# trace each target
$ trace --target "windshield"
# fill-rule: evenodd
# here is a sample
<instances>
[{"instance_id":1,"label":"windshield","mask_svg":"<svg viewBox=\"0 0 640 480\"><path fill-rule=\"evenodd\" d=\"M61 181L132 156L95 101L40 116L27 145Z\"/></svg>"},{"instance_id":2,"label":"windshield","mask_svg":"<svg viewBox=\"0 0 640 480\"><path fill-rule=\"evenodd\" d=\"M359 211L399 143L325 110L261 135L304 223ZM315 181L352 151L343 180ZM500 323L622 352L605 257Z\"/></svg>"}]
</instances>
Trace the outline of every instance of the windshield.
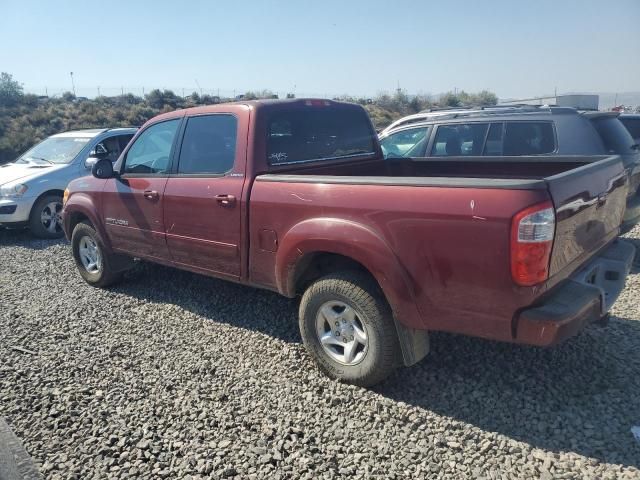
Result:
<instances>
[{"instance_id":1,"label":"windshield","mask_svg":"<svg viewBox=\"0 0 640 480\"><path fill-rule=\"evenodd\" d=\"M15 163L38 163L65 164L71 162L82 149L89 141L90 137L49 137L29 150L17 159Z\"/></svg>"}]
</instances>

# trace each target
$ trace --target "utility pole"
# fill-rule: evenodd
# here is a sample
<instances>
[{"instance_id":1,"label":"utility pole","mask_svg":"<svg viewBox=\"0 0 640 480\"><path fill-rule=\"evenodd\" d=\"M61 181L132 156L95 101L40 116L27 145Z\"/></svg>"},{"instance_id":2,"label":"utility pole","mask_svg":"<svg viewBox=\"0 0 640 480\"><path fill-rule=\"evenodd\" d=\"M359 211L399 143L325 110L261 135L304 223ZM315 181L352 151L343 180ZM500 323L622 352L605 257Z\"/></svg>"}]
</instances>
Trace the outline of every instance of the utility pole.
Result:
<instances>
[{"instance_id":1,"label":"utility pole","mask_svg":"<svg viewBox=\"0 0 640 480\"><path fill-rule=\"evenodd\" d=\"M201 97L202 95L202 89L197 79L195 79L195 82L200 92Z\"/></svg>"},{"instance_id":2,"label":"utility pole","mask_svg":"<svg viewBox=\"0 0 640 480\"><path fill-rule=\"evenodd\" d=\"M75 87L73 75L74 75L72 71L71 70L70 74L72 86L73 95L76 96L76 92Z\"/></svg>"},{"instance_id":3,"label":"utility pole","mask_svg":"<svg viewBox=\"0 0 640 480\"><path fill-rule=\"evenodd\" d=\"M97 88L98 93L98 97L99 97L101 96L100 87L99 85Z\"/></svg>"},{"instance_id":4,"label":"utility pole","mask_svg":"<svg viewBox=\"0 0 640 480\"><path fill-rule=\"evenodd\" d=\"M124 87L121 87L121 95L124 96Z\"/></svg>"}]
</instances>

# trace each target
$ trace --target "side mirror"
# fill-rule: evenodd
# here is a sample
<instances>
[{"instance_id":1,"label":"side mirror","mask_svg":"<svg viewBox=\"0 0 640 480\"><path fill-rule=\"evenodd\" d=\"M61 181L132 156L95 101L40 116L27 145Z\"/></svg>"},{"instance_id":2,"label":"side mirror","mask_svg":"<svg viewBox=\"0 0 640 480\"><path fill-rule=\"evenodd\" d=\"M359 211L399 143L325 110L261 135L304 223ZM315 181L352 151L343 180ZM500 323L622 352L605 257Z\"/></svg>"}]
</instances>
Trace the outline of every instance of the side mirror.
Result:
<instances>
[{"instance_id":1,"label":"side mirror","mask_svg":"<svg viewBox=\"0 0 640 480\"><path fill-rule=\"evenodd\" d=\"M114 177L115 173L113 169L113 165L111 161L107 159L100 159L93 165L92 170L92 175L97 178L102 179L108 179Z\"/></svg>"}]
</instances>

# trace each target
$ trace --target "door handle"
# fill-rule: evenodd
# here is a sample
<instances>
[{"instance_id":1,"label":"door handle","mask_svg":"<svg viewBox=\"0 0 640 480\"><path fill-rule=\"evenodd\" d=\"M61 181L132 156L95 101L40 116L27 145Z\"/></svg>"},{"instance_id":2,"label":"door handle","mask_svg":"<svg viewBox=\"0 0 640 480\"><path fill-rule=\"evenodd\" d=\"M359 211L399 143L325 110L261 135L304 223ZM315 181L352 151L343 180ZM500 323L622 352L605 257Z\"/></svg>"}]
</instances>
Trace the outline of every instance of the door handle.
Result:
<instances>
[{"instance_id":1,"label":"door handle","mask_svg":"<svg viewBox=\"0 0 640 480\"><path fill-rule=\"evenodd\" d=\"M235 205L236 201L236 197L233 195L224 194L220 194L215 196L216 201L221 205L226 207L230 207Z\"/></svg>"},{"instance_id":2,"label":"door handle","mask_svg":"<svg viewBox=\"0 0 640 480\"><path fill-rule=\"evenodd\" d=\"M158 192L153 190L145 190L143 194L145 198L152 200L157 199L159 196Z\"/></svg>"}]
</instances>

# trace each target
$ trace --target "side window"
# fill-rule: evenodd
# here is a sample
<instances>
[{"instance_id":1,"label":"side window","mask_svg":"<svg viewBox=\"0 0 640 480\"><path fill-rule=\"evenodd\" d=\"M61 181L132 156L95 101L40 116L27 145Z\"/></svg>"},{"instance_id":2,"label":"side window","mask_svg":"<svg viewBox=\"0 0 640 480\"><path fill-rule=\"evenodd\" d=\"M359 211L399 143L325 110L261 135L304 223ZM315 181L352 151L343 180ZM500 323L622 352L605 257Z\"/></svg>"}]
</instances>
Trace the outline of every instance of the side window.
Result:
<instances>
[{"instance_id":1,"label":"side window","mask_svg":"<svg viewBox=\"0 0 640 480\"><path fill-rule=\"evenodd\" d=\"M119 142L121 152L124 151L124 150L133 137L135 135L131 134L126 134L128 135L121 135L117 137Z\"/></svg>"},{"instance_id":2,"label":"side window","mask_svg":"<svg viewBox=\"0 0 640 480\"><path fill-rule=\"evenodd\" d=\"M439 125L437 129L436 136L431 152L431 156L458 156L481 155L489 124L485 123L472 123L468 124Z\"/></svg>"},{"instance_id":3,"label":"side window","mask_svg":"<svg viewBox=\"0 0 640 480\"><path fill-rule=\"evenodd\" d=\"M385 158L412 157L423 157L425 152L428 135L428 127L415 128L403 130L392 134L381 140L380 144Z\"/></svg>"},{"instance_id":4,"label":"side window","mask_svg":"<svg viewBox=\"0 0 640 480\"><path fill-rule=\"evenodd\" d=\"M629 118L619 117L622 122L629 132L634 139L640 139L640 118Z\"/></svg>"},{"instance_id":5,"label":"side window","mask_svg":"<svg viewBox=\"0 0 640 480\"><path fill-rule=\"evenodd\" d=\"M504 139L504 156L534 155L545 154L555 151L555 138L553 126L551 122L507 122L505 126Z\"/></svg>"},{"instance_id":6,"label":"side window","mask_svg":"<svg viewBox=\"0 0 640 480\"><path fill-rule=\"evenodd\" d=\"M216 114L191 117L188 121L182 143L178 167L178 173L189 174L223 174L229 171L233 167L236 149L237 120L233 115L225 114Z\"/></svg>"},{"instance_id":7,"label":"side window","mask_svg":"<svg viewBox=\"0 0 640 480\"><path fill-rule=\"evenodd\" d=\"M107 159L114 163L118 159L128 142L134 135L120 135L106 138L96 145L94 151L96 157ZM127 140L123 142L122 138L126 138Z\"/></svg>"},{"instance_id":8,"label":"side window","mask_svg":"<svg viewBox=\"0 0 640 480\"><path fill-rule=\"evenodd\" d=\"M503 134L504 128L503 123L492 123L490 126L488 135L483 154L487 156L503 156Z\"/></svg>"},{"instance_id":9,"label":"side window","mask_svg":"<svg viewBox=\"0 0 640 480\"><path fill-rule=\"evenodd\" d=\"M181 119L174 119L167 121L155 124L146 129L136 140L127 153L123 173L146 174L159 174L167 172L169 167L171 148Z\"/></svg>"}]
</instances>

